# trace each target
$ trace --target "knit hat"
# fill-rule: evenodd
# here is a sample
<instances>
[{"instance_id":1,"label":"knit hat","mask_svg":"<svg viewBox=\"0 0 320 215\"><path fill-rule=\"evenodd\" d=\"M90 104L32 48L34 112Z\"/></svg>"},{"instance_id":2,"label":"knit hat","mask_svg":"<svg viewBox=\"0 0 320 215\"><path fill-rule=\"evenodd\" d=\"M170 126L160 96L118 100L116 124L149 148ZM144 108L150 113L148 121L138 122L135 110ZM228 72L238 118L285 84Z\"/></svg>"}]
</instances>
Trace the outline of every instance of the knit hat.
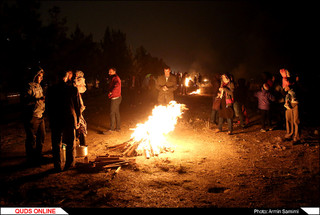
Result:
<instances>
[{"instance_id":1,"label":"knit hat","mask_svg":"<svg viewBox=\"0 0 320 215\"><path fill-rule=\"evenodd\" d=\"M264 82L263 87L267 92L269 89L269 85L266 83L265 84Z\"/></svg>"}]
</instances>

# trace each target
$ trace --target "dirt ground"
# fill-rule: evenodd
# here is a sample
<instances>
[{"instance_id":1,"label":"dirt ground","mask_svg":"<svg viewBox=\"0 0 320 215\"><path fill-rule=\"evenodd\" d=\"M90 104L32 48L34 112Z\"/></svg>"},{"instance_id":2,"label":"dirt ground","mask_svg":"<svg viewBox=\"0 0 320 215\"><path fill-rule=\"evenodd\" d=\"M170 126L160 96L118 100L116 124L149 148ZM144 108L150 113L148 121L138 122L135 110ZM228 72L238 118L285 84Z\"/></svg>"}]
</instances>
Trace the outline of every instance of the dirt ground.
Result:
<instances>
[{"instance_id":1,"label":"dirt ground","mask_svg":"<svg viewBox=\"0 0 320 215\"><path fill-rule=\"evenodd\" d=\"M273 130L261 134L256 112L252 111L250 115L251 124L245 130L234 124L234 135L229 136L226 132L214 133L208 122L211 110L212 99L211 95L194 96L177 96L176 101L186 104L189 109L178 122L175 130L167 136L168 142L175 152L169 152L147 159L143 156L137 156L135 164L124 166L114 178L111 177L114 170L108 172L87 166L79 163L76 168L71 170L59 173L52 172L53 168L51 151L50 130L48 125L42 165L38 167L30 167L25 164L25 157L24 147L25 133L22 123L16 119L1 125L1 170L0 205L5 206L56 206L67 208L153 207L179 207L256 208L293 208L319 206L319 133L319 127L304 127L302 132L303 136L303 143L295 145L289 141L283 142L284 130ZM120 132L110 132L104 135L100 132L109 128L108 105L105 94L96 94L85 95L84 100L86 107L85 114L88 124L88 133L87 140L89 156L89 161L93 161L96 156L105 155L109 146L125 142L130 139L132 129L137 123L145 121L150 114L154 104L149 101L140 100L135 107L129 106L130 101L125 96L121 105L121 113L122 123ZM224 124L224 132L228 126ZM77 158L80 163L83 159Z\"/></svg>"}]
</instances>

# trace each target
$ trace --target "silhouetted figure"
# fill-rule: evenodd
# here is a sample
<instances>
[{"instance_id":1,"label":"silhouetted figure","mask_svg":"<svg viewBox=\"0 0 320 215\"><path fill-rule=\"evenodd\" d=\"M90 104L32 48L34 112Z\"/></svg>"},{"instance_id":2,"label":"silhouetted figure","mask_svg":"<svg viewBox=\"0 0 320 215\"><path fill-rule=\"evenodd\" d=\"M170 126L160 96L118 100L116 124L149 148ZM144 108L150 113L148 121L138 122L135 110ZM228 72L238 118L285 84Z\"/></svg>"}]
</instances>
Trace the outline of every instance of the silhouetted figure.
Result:
<instances>
[{"instance_id":1,"label":"silhouetted figure","mask_svg":"<svg viewBox=\"0 0 320 215\"><path fill-rule=\"evenodd\" d=\"M81 106L80 102L79 93L77 88L73 86L72 80L72 71L66 71L60 75L60 82L54 85L48 89L47 100L47 108L50 124L51 131L52 133L51 137L53 154L54 166L56 171L63 171L63 155L62 142L66 144L66 158L64 167L64 171L75 166L75 155L76 133L76 129L80 127Z\"/></svg>"},{"instance_id":2,"label":"silhouetted figure","mask_svg":"<svg viewBox=\"0 0 320 215\"><path fill-rule=\"evenodd\" d=\"M215 124L218 125L217 119L217 115L218 111L220 108L220 104L216 104L215 106L215 103L220 102L216 99L218 95L221 82L220 80L221 76L219 73L216 73L213 77L212 81L213 95L213 103L212 110L210 118L210 122Z\"/></svg>"}]
</instances>

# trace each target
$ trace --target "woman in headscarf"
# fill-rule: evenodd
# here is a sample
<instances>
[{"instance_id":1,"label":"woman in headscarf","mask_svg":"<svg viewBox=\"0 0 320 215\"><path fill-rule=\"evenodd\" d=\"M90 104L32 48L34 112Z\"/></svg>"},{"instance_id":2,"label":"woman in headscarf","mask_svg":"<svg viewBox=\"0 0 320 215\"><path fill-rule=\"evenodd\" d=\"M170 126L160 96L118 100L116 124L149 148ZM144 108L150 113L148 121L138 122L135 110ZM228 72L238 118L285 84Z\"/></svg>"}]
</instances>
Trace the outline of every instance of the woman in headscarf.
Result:
<instances>
[{"instance_id":1,"label":"woman in headscarf","mask_svg":"<svg viewBox=\"0 0 320 215\"><path fill-rule=\"evenodd\" d=\"M234 90L234 84L231 75L225 74L224 73L221 77L221 84L219 89L221 100L219 114L219 118L218 129L215 130L215 132L221 132L224 119L226 119L228 124L228 135L231 135L233 131L233 121L234 112L233 108L234 98L233 94Z\"/></svg>"},{"instance_id":2,"label":"woman in headscarf","mask_svg":"<svg viewBox=\"0 0 320 215\"><path fill-rule=\"evenodd\" d=\"M87 124L83 116L83 111L84 111L86 107L84 105L83 100L81 95L86 91L86 87L84 75L83 71L77 70L75 74L74 85L74 86L78 88L79 93L80 105L80 126L76 131L76 136L79 141L79 143L81 146L85 146L86 144L85 138L87 134Z\"/></svg>"}]
</instances>

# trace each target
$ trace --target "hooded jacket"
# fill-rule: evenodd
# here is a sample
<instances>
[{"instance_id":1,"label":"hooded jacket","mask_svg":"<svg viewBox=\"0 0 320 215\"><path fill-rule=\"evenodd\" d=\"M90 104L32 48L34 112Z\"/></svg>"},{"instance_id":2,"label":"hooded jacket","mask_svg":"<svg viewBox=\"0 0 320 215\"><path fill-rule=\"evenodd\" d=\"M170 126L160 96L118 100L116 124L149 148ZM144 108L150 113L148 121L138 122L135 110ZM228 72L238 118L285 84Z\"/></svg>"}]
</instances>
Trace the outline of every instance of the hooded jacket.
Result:
<instances>
[{"instance_id":1,"label":"hooded jacket","mask_svg":"<svg viewBox=\"0 0 320 215\"><path fill-rule=\"evenodd\" d=\"M35 117L40 118L42 118L45 110L45 102L44 97L43 90L40 84L36 82L36 77L41 73L43 73L43 70L38 70L40 71L36 71L31 82L28 83L24 94L24 98L25 111L26 115Z\"/></svg>"}]
</instances>

